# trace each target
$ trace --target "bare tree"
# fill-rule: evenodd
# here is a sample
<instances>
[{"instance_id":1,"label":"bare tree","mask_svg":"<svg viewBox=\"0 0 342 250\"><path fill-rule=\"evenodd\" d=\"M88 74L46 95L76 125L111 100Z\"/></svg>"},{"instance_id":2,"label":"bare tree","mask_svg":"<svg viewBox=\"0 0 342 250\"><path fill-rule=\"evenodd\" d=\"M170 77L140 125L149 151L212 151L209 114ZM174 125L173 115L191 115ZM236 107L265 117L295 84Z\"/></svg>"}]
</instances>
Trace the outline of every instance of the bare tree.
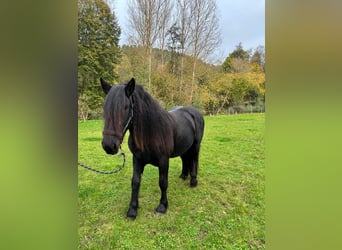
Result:
<instances>
[{"instance_id":1,"label":"bare tree","mask_svg":"<svg viewBox=\"0 0 342 250\"><path fill-rule=\"evenodd\" d=\"M195 89L196 64L199 59L205 60L219 45L221 41L218 22L216 0L177 0L177 6L175 14L173 11L171 0L131 0L128 2L129 20L129 39L131 44L142 46L146 47L146 54L148 69L148 87L150 90L151 84L152 58L152 49L158 40L162 52L164 50L165 44L166 34L169 28L172 15L180 31L180 46L181 58L180 81L179 91L180 95L183 93L184 79L183 80L184 66L184 55L187 54L193 58L191 89L189 101L192 102ZM164 58L162 53L162 66L164 63Z\"/></svg>"},{"instance_id":2,"label":"bare tree","mask_svg":"<svg viewBox=\"0 0 342 250\"><path fill-rule=\"evenodd\" d=\"M215 0L192 0L191 3L191 14L190 38L190 52L193 59L192 75L191 88L190 98L190 102L192 102L195 88L196 64L198 59L204 60L219 46L221 42L221 38L219 28L219 24L217 14L217 6Z\"/></svg>"},{"instance_id":3,"label":"bare tree","mask_svg":"<svg viewBox=\"0 0 342 250\"><path fill-rule=\"evenodd\" d=\"M152 58L152 49L158 37L161 28L161 24L163 19L162 14L166 5L164 0L130 0L128 3L129 26L130 30L129 39L132 44L144 46L146 48L146 52L148 63L148 87L150 90L151 84Z\"/></svg>"},{"instance_id":4,"label":"bare tree","mask_svg":"<svg viewBox=\"0 0 342 250\"><path fill-rule=\"evenodd\" d=\"M166 44L167 38L167 34L168 30L171 26L171 20L173 9L173 1L171 0L163 0L165 1L161 1L161 5L160 9L159 18L160 19L159 24L158 30L159 30L158 34L157 41L161 50L161 64L162 72L164 69L164 52Z\"/></svg>"},{"instance_id":5,"label":"bare tree","mask_svg":"<svg viewBox=\"0 0 342 250\"><path fill-rule=\"evenodd\" d=\"M193 2L193 0L177 0L177 11L176 13L177 23L180 30L180 41L181 59L180 78L179 95L182 95L183 91L183 86L184 76L183 78L184 72L184 60L185 50L187 46L188 48L189 39L189 35L191 24L191 14L192 16L191 7L191 2Z\"/></svg>"}]
</instances>

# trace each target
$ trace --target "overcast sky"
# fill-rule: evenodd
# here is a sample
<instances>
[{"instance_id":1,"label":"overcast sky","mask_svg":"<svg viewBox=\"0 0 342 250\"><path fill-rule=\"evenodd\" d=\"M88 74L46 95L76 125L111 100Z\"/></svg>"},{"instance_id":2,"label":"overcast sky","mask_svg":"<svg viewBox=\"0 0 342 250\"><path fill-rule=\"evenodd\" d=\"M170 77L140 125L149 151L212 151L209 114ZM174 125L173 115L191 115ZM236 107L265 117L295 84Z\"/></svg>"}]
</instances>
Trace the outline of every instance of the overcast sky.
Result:
<instances>
[{"instance_id":1,"label":"overcast sky","mask_svg":"<svg viewBox=\"0 0 342 250\"><path fill-rule=\"evenodd\" d=\"M218 12L220 23L220 27L222 35L222 43L213 56L212 61L223 60L230 54L241 41L244 50L253 49L260 45L265 46L265 0L217 0ZM126 19L128 18L127 11L127 0L114 0L114 8L117 18L122 31L120 42L120 45L127 44L125 30L127 23Z\"/></svg>"}]
</instances>

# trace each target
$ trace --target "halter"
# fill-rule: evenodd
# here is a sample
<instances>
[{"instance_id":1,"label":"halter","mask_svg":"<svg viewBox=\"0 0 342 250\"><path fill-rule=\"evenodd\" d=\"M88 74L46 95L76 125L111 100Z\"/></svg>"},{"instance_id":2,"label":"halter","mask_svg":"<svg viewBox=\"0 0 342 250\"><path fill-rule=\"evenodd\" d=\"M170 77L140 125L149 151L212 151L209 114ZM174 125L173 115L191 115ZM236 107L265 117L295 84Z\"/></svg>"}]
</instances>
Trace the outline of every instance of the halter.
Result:
<instances>
[{"instance_id":1,"label":"halter","mask_svg":"<svg viewBox=\"0 0 342 250\"><path fill-rule=\"evenodd\" d=\"M103 135L115 136L119 137L120 141L120 145L123 139L125 134L129 128L131 126L134 114L134 101L133 96L132 94L129 98L130 104L130 115L127 120L124 127L122 132L122 136L120 135L118 135L112 130L107 129L103 130Z\"/></svg>"}]
</instances>

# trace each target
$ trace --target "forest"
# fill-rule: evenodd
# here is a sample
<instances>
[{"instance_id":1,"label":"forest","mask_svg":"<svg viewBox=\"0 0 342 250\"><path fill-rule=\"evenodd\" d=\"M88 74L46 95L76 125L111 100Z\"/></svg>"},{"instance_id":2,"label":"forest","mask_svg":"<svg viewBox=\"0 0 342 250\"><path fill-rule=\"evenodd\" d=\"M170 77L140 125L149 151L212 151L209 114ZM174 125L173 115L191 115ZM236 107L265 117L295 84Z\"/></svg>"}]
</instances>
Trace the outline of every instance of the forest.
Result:
<instances>
[{"instance_id":1,"label":"forest","mask_svg":"<svg viewBox=\"0 0 342 250\"><path fill-rule=\"evenodd\" d=\"M115 13L105 0L78 0L78 120L98 119L102 117L102 105L104 98L99 81L100 77L113 84L123 83L134 77L138 83L144 86L160 104L163 108L168 109L174 106L187 105L193 105L206 115L223 114L231 114L249 112L265 112L265 54L263 46L245 50L241 41L237 44L235 50L228 54L223 62L213 63L209 59L221 43L221 37L218 19L216 2L212 0L133 0L127 1L129 26L120 28ZM120 37L123 28L129 37L127 44L119 46Z\"/></svg>"}]
</instances>

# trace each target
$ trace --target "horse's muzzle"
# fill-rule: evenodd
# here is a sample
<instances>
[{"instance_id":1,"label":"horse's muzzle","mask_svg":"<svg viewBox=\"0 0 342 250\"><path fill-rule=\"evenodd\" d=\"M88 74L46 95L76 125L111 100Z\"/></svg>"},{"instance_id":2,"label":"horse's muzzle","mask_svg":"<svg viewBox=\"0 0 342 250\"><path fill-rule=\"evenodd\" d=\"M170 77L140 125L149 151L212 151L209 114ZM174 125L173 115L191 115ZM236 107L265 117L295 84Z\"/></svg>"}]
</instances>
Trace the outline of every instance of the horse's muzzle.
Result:
<instances>
[{"instance_id":1,"label":"horse's muzzle","mask_svg":"<svg viewBox=\"0 0 342 250\"><path fill-rule=\"evenodd\" d=\"M117 145L113 143L114 144L107 144L103 142L105 141L102 141L102 146L105 152L108 154L114 155L115 154L118 152L119 146L117 146Z\"/></svg>"}]
</instances>

